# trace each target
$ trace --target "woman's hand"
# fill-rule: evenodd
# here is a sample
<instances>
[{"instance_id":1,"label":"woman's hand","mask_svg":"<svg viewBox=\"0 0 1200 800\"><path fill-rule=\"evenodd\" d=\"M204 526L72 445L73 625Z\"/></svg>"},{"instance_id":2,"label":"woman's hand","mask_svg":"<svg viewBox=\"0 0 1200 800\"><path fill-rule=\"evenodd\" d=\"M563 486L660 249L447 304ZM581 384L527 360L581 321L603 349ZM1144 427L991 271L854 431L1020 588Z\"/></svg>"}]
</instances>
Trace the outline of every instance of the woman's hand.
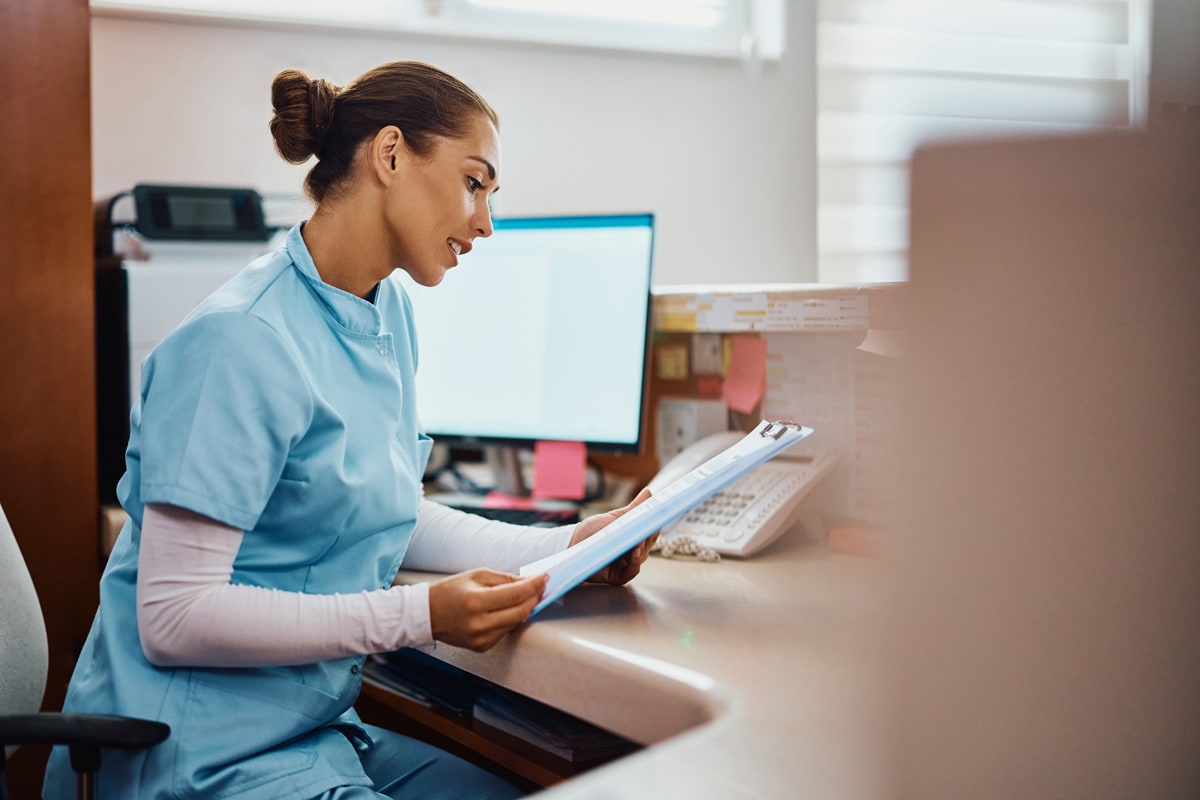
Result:
<instances>
[{"instance_id":1,"label":"woman's hand","mask_svg":"<svg viewBox=\"0 0 1200 800\"><path fill-rule=\"evenodd\" d=\"M588 582L606 583L618 586L626 583L633 579L640 571L641 566L648 557L659 534L655 533L590 577ZM648 489L643 489L632 502L625 506L602 514L592 516L578 523L569 545L574 545L599 531L619 517L649 498L651 494Z\"/></svg>"},{"instance_id":2,"label":"woman's hand","mask_svg":"<svg viewBox=\"0 0 1200 800\"><path fill-rule=\"evenodd\" d=\"M548 576L544 574L522 578L486 569L476 569L447 577L431 584L428 590L431 628L435 640L481 652L490 648L512 629L527 620L544 592Z\"/></svg>"}]
</instances>

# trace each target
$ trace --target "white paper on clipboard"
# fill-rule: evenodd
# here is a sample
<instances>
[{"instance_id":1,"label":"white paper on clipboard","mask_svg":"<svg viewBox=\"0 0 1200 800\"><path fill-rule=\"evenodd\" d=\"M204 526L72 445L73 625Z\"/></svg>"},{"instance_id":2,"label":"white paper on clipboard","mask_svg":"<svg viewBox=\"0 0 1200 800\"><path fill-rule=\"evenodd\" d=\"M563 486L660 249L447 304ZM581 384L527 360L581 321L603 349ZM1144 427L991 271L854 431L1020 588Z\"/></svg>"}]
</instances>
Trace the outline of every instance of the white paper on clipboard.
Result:
<instances>
[{"instance_id":1,"label":"white paper on clipboard","mask_svg":"<svg viewBox=\"0 0 1200 800\"><path fill-rule=\"evenodd\" d=\"M813 429L792 422L762 420L754 430L725 450L661 489L654 495L585 540L563 551L521 567L518 573L522 576L548 573L549 580L542 598L534 610L535 614L660 529L764 462L813 433Z\"/></svg>"}]
</instances>

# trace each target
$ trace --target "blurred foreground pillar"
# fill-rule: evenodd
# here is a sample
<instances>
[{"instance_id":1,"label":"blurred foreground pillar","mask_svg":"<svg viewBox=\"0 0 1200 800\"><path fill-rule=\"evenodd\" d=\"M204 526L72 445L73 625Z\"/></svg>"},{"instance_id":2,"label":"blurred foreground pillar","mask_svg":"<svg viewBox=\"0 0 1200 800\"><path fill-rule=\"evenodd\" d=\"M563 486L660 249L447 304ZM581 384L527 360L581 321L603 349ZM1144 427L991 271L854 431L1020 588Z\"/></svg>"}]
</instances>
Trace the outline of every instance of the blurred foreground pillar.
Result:
<instances>
[{"instance_id":1,"label":"blurred foreground pillar","mask_svg":"<svg viewBox=\"0 0 1200 800\"><path fill-rule=\"evenodd\" d=\"M912 800L1200 797L1200 140L1130 134L938 146L918 152L913 164L909 339L905 367L896 576L899 582L885 674L890 684L891 795Z\"/></svg>"}]
</instances>

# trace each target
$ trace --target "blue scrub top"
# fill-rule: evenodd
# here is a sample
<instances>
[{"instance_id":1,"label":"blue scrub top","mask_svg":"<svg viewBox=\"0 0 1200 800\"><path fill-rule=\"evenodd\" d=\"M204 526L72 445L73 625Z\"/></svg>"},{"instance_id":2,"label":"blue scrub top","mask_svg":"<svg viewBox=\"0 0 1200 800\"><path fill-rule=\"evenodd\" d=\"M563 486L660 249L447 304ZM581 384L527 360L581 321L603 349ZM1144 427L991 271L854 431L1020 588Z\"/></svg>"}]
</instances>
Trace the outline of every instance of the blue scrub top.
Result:
<instances>
[{"instance_id":1,"label":"blue scrub top","mask_svg":"<svg viewBox=\"0 0 1200 800\"><path fill-rule=\"evenodd\" d=\"M129 517L101 577L99 609L72 678L63 710L78 713L112 713L165 721L173 730L167 741L143 753L105 750L98 796L105 798L273 798L316 795L334 786L369 785L356 752L370 742L352 708L361 684L363 656L278 668L157 668L144 658L136 624L137 560L145 503L176 505L246 531L234 564L232 583L318 594L353 593L391 586L413 530L431 441L418 431L414 390L416 347L410 302L400 284L388 278L379 285L374 304L323 283L296 225L279 251L257 260L201 304L145 361L139 400L132 411L126 473L117 490ZM74 783L64 747L54 749L47 771L46 797L73 797Z\"/></svg>"}]
</instances>

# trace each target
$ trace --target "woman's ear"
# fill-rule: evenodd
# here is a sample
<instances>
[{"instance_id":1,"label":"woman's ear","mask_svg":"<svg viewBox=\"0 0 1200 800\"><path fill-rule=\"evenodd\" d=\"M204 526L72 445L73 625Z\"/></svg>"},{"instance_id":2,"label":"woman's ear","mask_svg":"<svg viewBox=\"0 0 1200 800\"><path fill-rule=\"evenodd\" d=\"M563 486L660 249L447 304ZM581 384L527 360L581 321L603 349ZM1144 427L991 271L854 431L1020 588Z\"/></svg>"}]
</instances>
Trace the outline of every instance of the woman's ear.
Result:
<instances>
[{"instance_id":1,"label":"woman's ear","mask_svg":"<svg viewBox=\"0 0 1200 800\"><path fill-rule=\"evenodd\" d=\"M404 155L406 151L404 144L403 135L399 128L393 125L389 125L379 130L371 142L370 161L372 172L383 186L390 185L404 164Z\"/></svg>"}]
</instances>

